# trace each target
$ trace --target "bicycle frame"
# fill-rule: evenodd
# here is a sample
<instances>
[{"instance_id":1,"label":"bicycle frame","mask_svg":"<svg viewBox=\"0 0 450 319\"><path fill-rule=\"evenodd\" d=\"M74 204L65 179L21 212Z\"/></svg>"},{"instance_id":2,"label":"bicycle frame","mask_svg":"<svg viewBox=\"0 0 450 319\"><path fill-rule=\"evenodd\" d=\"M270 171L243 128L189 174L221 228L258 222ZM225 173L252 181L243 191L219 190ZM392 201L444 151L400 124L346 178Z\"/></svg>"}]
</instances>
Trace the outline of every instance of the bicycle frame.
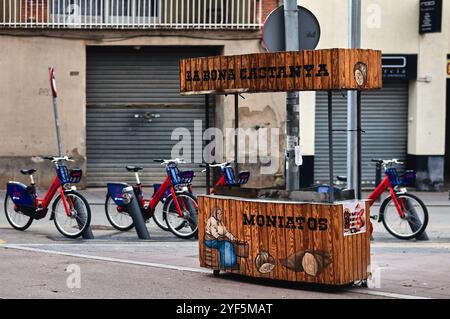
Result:
<instances>
[{"instance_id":1,"label":"bicycle frame","mask_svg":"<svg viewBox=\"0 0 450 319\"><path fill-rule=\"evenodd\" d=\"M62 186L57 176L56 175L52 183L46 193L44 197L45 198L37 198L36 196L36 204L38 208L42 204L42 208L47 209L56 193L59 192L61 196L62 200L67 216L70 216L70 211L69 204L64 195L64 191ZM71 205L73 209L73 204L74 203L70 202L70 207Z\"/></svg>"},{"instance_id":2,"label":"bicycle frame","mask_svg":"<svg viewBox=\"0 0 450 319\"><path fill-rule=\"evenodd\" d=\"M387 173L385 177L382 181L369 196L368 198L370 207L374 204L375 200L379 198L384 191L388 189L395 206L398 213L401 218L404 218L405 216L403 208L404 208L404 203L401 203L397 198L394 188L391 183L388 176L387 177Z\"/></svg>"}]
</instances>

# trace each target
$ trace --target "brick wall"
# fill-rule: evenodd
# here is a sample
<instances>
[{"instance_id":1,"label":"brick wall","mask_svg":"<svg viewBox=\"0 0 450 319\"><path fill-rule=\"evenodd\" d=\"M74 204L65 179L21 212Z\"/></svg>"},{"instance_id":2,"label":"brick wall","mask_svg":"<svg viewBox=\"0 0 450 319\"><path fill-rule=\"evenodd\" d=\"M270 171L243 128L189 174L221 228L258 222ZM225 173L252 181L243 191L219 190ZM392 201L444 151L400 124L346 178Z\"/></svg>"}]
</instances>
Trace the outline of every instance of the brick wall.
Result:
<instances>
[{"instance_id":1,"label":"brick wall","mask_svg":"<svg viewBox=\"0 0 450 319\"><path fill-rule=\"evenodd\" d=\"M271 11L278 7L280 2L282 3L284 1L276 0L259 0L262 1L262 21L260 22L264 23L264 22Z\"/></svg>"},{"instance_id":2,"label":"brick wall","mask_svg":"<svg viewBox=\"0 0 450 319\"><path fill-rule=\"evenodd\" d=\"M20 0L22 3L22 13L21 22L32 22L34 23L38 22L48 22L48 4L50 0Z\"/></svg>"}]
</instances>

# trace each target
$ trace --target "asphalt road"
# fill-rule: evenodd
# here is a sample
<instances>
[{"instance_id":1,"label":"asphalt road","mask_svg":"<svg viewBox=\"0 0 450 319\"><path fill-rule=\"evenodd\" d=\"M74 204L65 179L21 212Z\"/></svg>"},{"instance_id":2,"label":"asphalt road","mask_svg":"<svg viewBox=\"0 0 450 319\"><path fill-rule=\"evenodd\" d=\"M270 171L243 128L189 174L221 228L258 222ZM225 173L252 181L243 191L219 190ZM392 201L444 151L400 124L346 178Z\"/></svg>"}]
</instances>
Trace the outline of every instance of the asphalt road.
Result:
<instances>
[{"instance_id":1,"label":"asphalt road","mask_svg":"<svg viewBox=\"0 0 450 319\"><path fill-rule=\"evenodd\" d=\"M8 226L2 208L0 215L0 298L187 298L211 299L216 298L232 299L261 298L408 298L450 298L450 216L450 208L444 198L429 196L430 222L427 231L431 241L400 241L390 236L380 224L374 224L374 240L371 247L373 269L380 279L378 288L343 287L337 288L276 281L259 280L226 274L215 277L209 270L200 268L198 261L198 246L196 240L181 240L169 233L161 231L151 222L148 226L152 238L148 241L140 241L133 230L123 233L113 230L106 220L101 203L104 195L99 191L86 194L92 203L94 240L68 240L59 234L52 223L46 219L35 222L26 232L15 231ZM75 273L80 275L76 285L72 284Z\"/></svg>"}]
</instances>

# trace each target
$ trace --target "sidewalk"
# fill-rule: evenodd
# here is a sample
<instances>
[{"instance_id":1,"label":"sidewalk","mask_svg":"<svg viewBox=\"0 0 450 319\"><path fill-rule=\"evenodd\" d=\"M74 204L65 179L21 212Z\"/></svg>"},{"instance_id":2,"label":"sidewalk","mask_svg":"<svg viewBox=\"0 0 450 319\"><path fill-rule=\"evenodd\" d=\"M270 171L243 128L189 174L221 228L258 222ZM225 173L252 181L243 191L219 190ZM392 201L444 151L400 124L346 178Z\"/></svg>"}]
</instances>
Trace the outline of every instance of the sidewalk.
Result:
<instances>
[{"instance_id":1,"label":"sidewalk","mask_svg":"<svg viewBox=\"0 0 450 319\"><path fill-rule=\"evenodd\" d=\"M426 206L433 207L450 207L449 192L410 192L420 198L424 202ZM80 192L83 193L90 204L97 205L104 204L105 200L106 192L106 188L90 188L86 189L80 190ZM205 188L201 187L197 187L193 189L195 194L205 194ZM146 197L151 195L153 190L147 186L147 189L151 194L146 193ZM370 192L363 192L363 198L367 198ZM382 196L382 201L388 194L386 191ZM382 202L378 203L374 203L376 207Z\"/></svg>"}]
</instances>

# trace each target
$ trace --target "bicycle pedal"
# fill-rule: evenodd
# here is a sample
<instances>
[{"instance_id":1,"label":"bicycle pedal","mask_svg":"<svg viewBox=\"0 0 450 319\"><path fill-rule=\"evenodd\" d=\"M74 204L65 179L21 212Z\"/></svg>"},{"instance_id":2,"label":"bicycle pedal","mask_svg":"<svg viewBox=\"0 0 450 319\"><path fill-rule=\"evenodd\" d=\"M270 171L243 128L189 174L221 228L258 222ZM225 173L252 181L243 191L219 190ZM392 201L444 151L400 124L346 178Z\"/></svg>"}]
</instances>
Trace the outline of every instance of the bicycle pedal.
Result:
<instances>
[{"instance_id":1,"label":"bicycle pedal","mask_svg":"<svg viewBox=\"0 0 450 319\"><path fill-rule=\"evenodd\" d=\"M378 220L378 215L372 215L371 214L370 219L377 220Z\"/></svg>"}]
</instances>

